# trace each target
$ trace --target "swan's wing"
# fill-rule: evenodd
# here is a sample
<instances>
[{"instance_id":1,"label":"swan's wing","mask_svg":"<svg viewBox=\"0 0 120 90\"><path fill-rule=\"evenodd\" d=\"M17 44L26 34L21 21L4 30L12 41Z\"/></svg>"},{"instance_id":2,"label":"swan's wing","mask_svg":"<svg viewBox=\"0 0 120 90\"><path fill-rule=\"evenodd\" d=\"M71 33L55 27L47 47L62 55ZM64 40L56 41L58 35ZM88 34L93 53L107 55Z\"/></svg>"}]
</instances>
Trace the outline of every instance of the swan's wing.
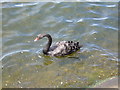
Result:
<instances>
[{"instance_id":1,"label":"swan's wing","mask_svg":"<svg viewBox=\"0 0 120 90\"><path fill-rule=\"evenodd\" d=\"M60 41L62 42L57 42L55 46L52 46L50 51L48 53L53 56L59 56L71 54L71 53L76 51L80 49L80 47L79 42L67 41Z\"/></svg>"},{"instance_id":2,"label":"swan's wing","mask_svg":"<svg viewBox=\"0 0 120 90\"><path fill-rule=\"evenodd\" d=\"M64 45L58 45L60 46L56 45L54 46L52 46L50 51L47 53L53 56L61 56L62 55L65 48Z\"/></svg>"}]
</instances>

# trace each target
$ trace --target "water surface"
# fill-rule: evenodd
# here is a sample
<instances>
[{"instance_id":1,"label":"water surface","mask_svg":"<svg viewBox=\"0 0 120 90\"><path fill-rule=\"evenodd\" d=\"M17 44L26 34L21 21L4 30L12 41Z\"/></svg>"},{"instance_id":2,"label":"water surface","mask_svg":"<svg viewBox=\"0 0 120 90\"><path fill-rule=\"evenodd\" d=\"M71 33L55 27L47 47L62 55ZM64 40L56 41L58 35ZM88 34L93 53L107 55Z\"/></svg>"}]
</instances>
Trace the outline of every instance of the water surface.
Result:
<instances>
[{"instance_id":1,"label":"water surface","mask_svg":"<svg viewBox=\"0 0 120 90\"><path fill-rule=\"evenodd\" d=\"M2 77L2 82L3 88L43 88L41 87L50 88L81 88L90 87L100 81L117 75L118 68L118 10L118 6L117 2L113 3L98 2L100 3L92 2L93 3L85 2L79 2L69 3L61 2L63 3L45 2L41 2L39 3L33 2L29 3L3 3L2 10L2 24L3 22L2 29L2 56L0 60L2 61L3 72ZM49 33L53 38L53 43L58 42L64 40L70 40L79 41L83 46L80 51L68 56L62 57L58 57L60 58L54 57L46 56L42 54L42 49L46 43L48 39L43 39L37 42L32 42L38 33Z\"/></svg>"}]
</instances>

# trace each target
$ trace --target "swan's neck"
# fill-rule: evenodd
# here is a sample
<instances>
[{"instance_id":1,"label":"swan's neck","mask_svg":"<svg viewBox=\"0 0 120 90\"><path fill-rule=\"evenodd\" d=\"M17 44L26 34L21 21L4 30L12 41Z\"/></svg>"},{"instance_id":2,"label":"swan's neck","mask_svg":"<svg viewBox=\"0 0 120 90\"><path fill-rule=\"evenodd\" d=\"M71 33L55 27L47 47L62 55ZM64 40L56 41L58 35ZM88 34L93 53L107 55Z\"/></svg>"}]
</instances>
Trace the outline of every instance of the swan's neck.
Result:
<instances>
[{"instance_id":1,"label":"swan's neck","mask_svg":"<svg viewBox=\"0 0 120 90\"><path fill-rule=\"evenodd\" d=\"M43 50L44 55L45 54L48 54L49 49L52 43L52 38L49 34L45 34L47 35L43 36L48 38L48 41L46 45Z\"/></svg>"}]
</instances>

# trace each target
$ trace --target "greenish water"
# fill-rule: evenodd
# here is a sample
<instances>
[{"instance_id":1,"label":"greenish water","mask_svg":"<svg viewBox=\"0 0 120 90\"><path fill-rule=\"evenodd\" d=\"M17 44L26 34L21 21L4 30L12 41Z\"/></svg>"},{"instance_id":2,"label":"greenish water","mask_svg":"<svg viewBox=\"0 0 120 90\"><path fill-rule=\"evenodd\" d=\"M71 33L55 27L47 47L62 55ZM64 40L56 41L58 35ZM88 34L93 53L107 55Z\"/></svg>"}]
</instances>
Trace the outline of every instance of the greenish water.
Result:
<instances>
[{"instance_id":1,"label":"greenish water","mask_svg":"<svg viewBox=\"0 0 120 90\"><path fill-rule=\"evenodd\" d=\"M2 87L5 88L44 88L42 87L49 88L81 88L89 87L102 80L118 75L118 6L117 2L115 3L107 3L103 2L97 3L93 2L93 3L84 2L64 3L52 3L48 2L44 3L40 2L41 3L3 3L2 10L2 55L1 59L2 65ZM46 43L46 39L41 39L43 40L37 42L33 42L33 41L38 33L49 33L53 38L53 43L58 42L64 40L72 40L81 42L83 46L80 51L68 56L62 57L58 57L60 58L54 57L46 56L42 54L42 49Z\"/></svg>"}]
</instances>

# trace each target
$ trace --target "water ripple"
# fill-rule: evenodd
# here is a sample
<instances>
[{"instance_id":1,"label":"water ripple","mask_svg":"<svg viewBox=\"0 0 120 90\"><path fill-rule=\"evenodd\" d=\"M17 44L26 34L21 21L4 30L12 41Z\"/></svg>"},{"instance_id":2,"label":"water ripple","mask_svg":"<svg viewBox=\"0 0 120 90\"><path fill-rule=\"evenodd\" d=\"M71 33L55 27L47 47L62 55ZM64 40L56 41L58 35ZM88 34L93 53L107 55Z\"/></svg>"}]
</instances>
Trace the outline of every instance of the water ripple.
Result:
<instances>
[{"instance_id":1,"label":"water ripple","mask_svg":"<svg viewBox=\"0 0 120 90\"><path fill-rule=\"evenodd\" d=\"M25 17L26 19L26 16L22 17L24 16L19 16L15 18L8 21L7 24L3 25L6 26L7 26L11 24L19 21L24 19Z\"/></svg>"},{"instance_id":2,"label":"water ripple","mask_svg":"<svg viewBox=\"0 0 120 90\"><path fill-rule=\"evenodd\" d=\"M103 17L99 18L93 18L93 20L104 20L109 18L107 17Z\"/></svg>"},{"instance_id":3,"label":"water ripple","mask_svg":"<svg viewBox=\"0 0 120 90\"><path fill-rule=\"evenodd\" d=\"M118 60L118 54L114 52L112 52L108 49L102 47L95 44L90 43L85 45L89 45L87 47L89 48L86 48L82 51L84 52L85 51L90 52L96 50L96 51L100 51L102 53L99 55L104 56L109 56L107 57L112 59L111 60L119 61Z\"/></svg>"},{"instance_id":4,"label":"water ripple","mask_svg":"<svg viewBox=\"0 0 120 90\"><path fill-rule=\"evenodd\" d=\"M18 50L20 51L16 51L3 55L0 59L1 62L2 60L3 59L7 56L13 55L13 54L26 52L30 52L30 50Z\"/></svg>"},{"instance_id":5,"label":"water ripple","mask_svg":"<svg viewBox=\"0 0 120 90\"><path fill-rule=\"evenodd\" d=\"M95 23L94 23L89 26L96 26L106 28L118 31L118 28L112 26L99 24Z\"/></svg>"},{"instance_id":6,"label":"water ripple","mask_svg":"<svg viewBox=\"0 0 120 90\"><path fill-rule=\"evenodd\" d=\"M115 4L111 5L103 4L96 4L92 3L89 5L93 6L97 6L104 7L116 7L116 5Z\"/></svg>"},{"instance_id":7,"label":"water ripple","mask_svg":"<svg viewBox=\"0 0 120 90\"><path fill-rule=\"evenodd\" d=\"M80 38L81 37L86 36L86 35L90 35L97 34L99 32L95 30L92 30L92 31L81 34Z\"/></svg>"},{"instance_id":8,"label":"water ripple","mask_svg":"<svg viewBox=\"0 0 120 90\"><path fill-rule=\"evenodd\" d=\"M114 26L102 25L102 27L114 30L118 31L118 28L112 27Z\"/></svg>"},{"instance_id":9,"label":"water ripple","mask_svg":"<svg viewBox=\"0 0 120 90\"><path fill-rule=\"evenodd\" d=\"M100 13L96 11L92 10L90 10L87 12L95 14L100 15Z\"/></svg>"},{"instance_id":10,"label":"water ripple","mask_svg":"<svg viewBox=\"0 0 120 90\"><path fill-rule=\"evenodd\" d=\"M19 7L32 6L39 4L39 2L32 2L30 3L14 3L16 4L12 3L6 4L3 3L2 9L3 8L14 8Z\"/></svg>"},{"instance_id":11,"label":"water ripple","mask_svg":"<svg viewBox=\"0 0 120 90\"><path fill-rule=\"evenodd\" d=\"M86 20L86 21L89 20L102 20L100 21L108 19L108 17L101 17L99 18L83 18L76 20L78 22L82 22ZM73 22L73 20L70 20L68 21Z\"/></svg>"},{"instance_id":12,"label":"water ripple","mask_svg":"<svg viewBox=\"0 0 120 90\"><path fill-rule=\"evenodd\" d=\"M26 3L16 4L13 6L18 7L22 7L27 6L31 6L39 4L39 2L33 2L35 3L31 2L33 3Z\"/></svg>"}]
</instances>

